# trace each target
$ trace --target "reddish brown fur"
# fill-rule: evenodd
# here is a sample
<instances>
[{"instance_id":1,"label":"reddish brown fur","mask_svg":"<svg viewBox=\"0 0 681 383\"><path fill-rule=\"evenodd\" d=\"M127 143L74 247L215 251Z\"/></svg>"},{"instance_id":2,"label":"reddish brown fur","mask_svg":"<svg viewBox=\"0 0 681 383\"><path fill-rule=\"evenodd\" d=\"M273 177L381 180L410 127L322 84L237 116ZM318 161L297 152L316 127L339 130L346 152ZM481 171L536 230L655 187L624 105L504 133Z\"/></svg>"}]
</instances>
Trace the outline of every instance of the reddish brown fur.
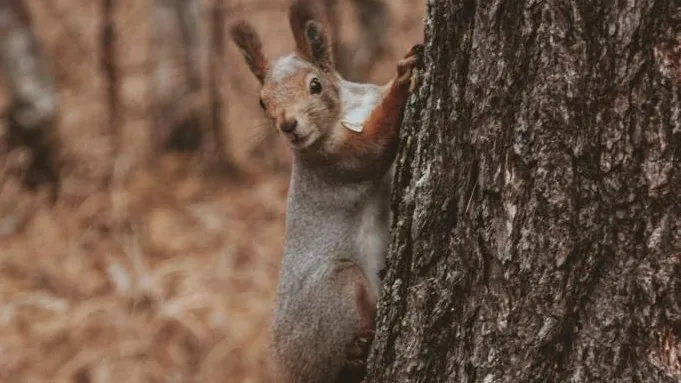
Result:
<instances>
[{"instance_id":1,"label":"reddish brown fur","mask_svg":"<svg viewBox=\"0 0 681 383\"><path fill-rule=\"evenodd\" d=\"M276 83L278 84L265 84L260 91L261 98L266 107L265 114L269 117L275 119L279 118L283 108L288 103L293 102L307 96L308 92L305 82L308 72L300 71L290 76L287 80L286 84Z\"/></svg>"},{"instance_id":2,"label":"reddish brown fur","mask_svg":"<svg viewBox=\"0 0 681 383\"><path fill-rule=\"evenodd\" d=\"M417 44L398 64L398 75L393 81L381 100L364 123L362 132L355 132L337 125L336 129L340 129L340 134L331 138L322 149L304 153L309 166L315 166L326 168L325 172L332 174L335 178L350 181L359 181L375 179L377 174L384 174L390 167L397 153L399 140L399 128L401 124L405 105L409 98L412 72L423 46ZM329 172L329 167L334 169Z\"/></svg>"},{"instance_id":3,"label":"reddish brown fur","mask_svg":"<svg viewBox=\"0 0 681 383\"><path fill-rule=\"evenodd\" d=\"M244 58L250 69L259 81L263 83L268 70L269 64L263 53L262 43L255 30L250 24L242 20L237 23L230 28L230 33L232 38L241 51Z\"/></svg>"},{"instance_id":4,"label":"reddish brown fur","mask_svg":"<svg viewBox=\"0 0 681 383\"><path fill-rule=\"evenodd\" d=\"M360 316L358 326L361 332L372 329L376 312L376 301L377 297L372 296L369 290L369 287L364 276L360 274L354 282L356 301Z\"/></svg>"},{"instance_id":5,"label":"reddish brown fur","mask_svg":"<svg viewBox=\"0 0 681 383\"><path fill-rule=\"evenodd\" d=\"M368 356L370 344L373 338L373 331L376 312L376 303L377 297L373 296L367 281L362 271L358 266L354 264L342 271L345 277L343 279L347 293L355 297L355 303L357 308L358 318L356 332L354 338L350 344L345 345L346 349L346 363L335 382L356 382L366 375L366 360Z\"/></svg>"},{"instance_id":6,"label":"reddish brown fur","mask_svg":"<svg viewBox=\"0 0 681 383\"><path fill-rule=\"evenodd\" d=\"M289 12L289 18L290 26L296 42L296 49L299 55L307 61L315 64L318 68L327 73L335 72L335 69L331 37L328 32L322 25L326 25L325 13L319 2L308 0L298 0L291 5Z\"/></svg>"},{"instance_id":7,"label":"reddish brown fur","mask_svg":"<svg viewBox=\"0 0 681 383\"><path fill-rule=\"evenodd\" d=\"M356 303L359 315L357 325L360 332L372 329L376 311L376 302L377 298L371 294L369 285L360 267L355 263L347 261L343 265L338 272L341 277L339 279L347 293L347 296L351 296L355 298Z\"/></svg>"},{"instance_id":8,"label":"reddish brown fur","mask_svg":"<svg viewBox=\"0 0 681 383\"><path fill-rule=\"evenodd\" d=\"M337 154L340 158L354 157L363 164L371 163L375 172L385 171L391 164L397 152L399 139L399 127L402 121L403 110L409 96L409 83L403 84L395 80L379 105L375 108L369 118L365 123L362 133L349 131L345 133L344 140Z\"/></svg>"},{"instance_id":9,"label":"reddish brown fur","mask_svg":"<svg viewBox=\"0 0 681 383\"><path fill-rule=\"evenodd\" d=\"M373 110L370 116L364 124L362 132L358 133L350 131L345 132L344 139L336 155L340 158L349 158L354 160L344 162L352 167L360 166L360 169L346 169L363 178L373 174L382 174L390 167L397 153L399 140L399 128L402 122L404 109L410 93L412 70L422 49L422 45L415 45L411 50L398 64L398 75L394 80L378 106Z\"/></svg>"},{"instance_id":10,"label":"reddish brown fur","mask_svg":"<svg viewBox=\"0 0 681 383\"><path fill-rule=\"evenodd\" d=\"M325 16L324 11L318 1L306 0L297 0L290 6L289 13L289 21L296 45L297 50L300 55L312 62L313 56L310 45L308 43L308 39L306 31L308 27L308 22L315 21L318 26L325 24ZM324 41L329 42L330 38L327 33L323 28L319 28L323 36Z\"/></svg>"}]
</instances>

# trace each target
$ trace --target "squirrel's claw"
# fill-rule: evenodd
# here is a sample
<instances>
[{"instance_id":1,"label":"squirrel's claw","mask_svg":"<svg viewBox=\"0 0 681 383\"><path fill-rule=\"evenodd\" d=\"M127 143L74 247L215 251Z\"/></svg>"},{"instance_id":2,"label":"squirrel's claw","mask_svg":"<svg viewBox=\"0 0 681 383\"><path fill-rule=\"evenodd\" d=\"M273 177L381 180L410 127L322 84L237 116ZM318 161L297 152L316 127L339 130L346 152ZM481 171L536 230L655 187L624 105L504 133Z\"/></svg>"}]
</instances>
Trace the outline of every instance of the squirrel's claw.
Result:
<instances>
[{"instance_id":1,"label":"squirrel's claw","mask_svg":"<svg viewBox=\"0 0 681 383\"><path fill-rule=\"evenodd\" d=\"M346 354L348 364L353 366L358 365L365 365L369 354L370 345L373 340L374 335L374 331L371 329L358 334L355 338L352 343L348 346Z\"/></svg>"},{"instance_id":2,"label":"squirrel's claw","mask_svg":"<svg viewBox=\"0 0 681 383\"><path fill-rule=\"evenodd\" d=\"M347 366L348 368L353 370L354 371L362 371L367 368L366 367L366 361L357 359L355 360L348 360L347 362Z\"/></svg>"},{"instance_id":3,"label":"squirrel's claw","mask_svg":"<svg viewBox=\"0 0 681 383\"><path fill-rule=\"evenodd\" d=\"M424 49L424 45L421 43L417 44L415 44L405 56L405 58L412 56L416 56L420 58L423 56Z\"/></svg>"},{"instance_id":4,"label":"squirrel's claw","mask_svg":"<svg viewBox=\"0 0 681 383\"><path fill-rule=\"evenodd\" d=\"M355 337L346 350L346 363L341 374L342 378L337 381L350 382L354 382L363 381L367 371L367 361L372 341L373 341L374 333L374 329L366 329L355 336Z\"/></svg>"}]
</instances>

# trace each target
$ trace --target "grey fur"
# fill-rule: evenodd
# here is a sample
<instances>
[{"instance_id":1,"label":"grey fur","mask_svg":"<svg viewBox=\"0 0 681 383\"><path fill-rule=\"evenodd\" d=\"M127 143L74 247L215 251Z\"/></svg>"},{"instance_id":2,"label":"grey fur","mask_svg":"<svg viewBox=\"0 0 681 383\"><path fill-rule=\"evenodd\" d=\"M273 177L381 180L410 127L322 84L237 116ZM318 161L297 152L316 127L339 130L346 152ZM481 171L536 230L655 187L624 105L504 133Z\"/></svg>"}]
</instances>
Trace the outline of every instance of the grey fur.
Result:
<instances>
[{"instance_id":1,"label":"grey fur","mask_svg":"<svg viewBox=\"0 0 681 383\"><path fill-rule=\"evenodd\" d=\"M369 284L374 301L380 292L379 270L383 265L388 237L390 213L389 205L392 171L375 179L352 184L332 182L329 174L319 174L320 169L309 168L295 153L287 206L286 237L276 299L277 303L272 323L273 351L283 370L288 372L293 382L317 383L328 382L340 372L346 361L345 350L359 330L359 315L355 295L347 292L346 273L360 269Z\"/></svg>"}]
</instances>

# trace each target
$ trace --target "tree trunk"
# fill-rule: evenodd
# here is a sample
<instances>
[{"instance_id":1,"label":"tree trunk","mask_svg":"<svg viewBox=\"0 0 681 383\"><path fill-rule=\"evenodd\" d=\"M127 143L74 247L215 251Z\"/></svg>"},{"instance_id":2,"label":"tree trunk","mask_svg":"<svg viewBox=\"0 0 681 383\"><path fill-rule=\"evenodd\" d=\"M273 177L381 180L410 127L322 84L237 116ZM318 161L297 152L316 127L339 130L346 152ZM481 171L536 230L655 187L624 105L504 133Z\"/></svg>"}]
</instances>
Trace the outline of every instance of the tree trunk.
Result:
<instances>
[{"instance_id":1,"label":"tree trunk","mask_svg":"<svg viewBox=\"0 0 681 383\"><path fill-rule=\"evenodd\" d=\"M204 153L209 163L218 170L222 170L226 172L231 172L235 170L230 159L228 159L224 132L224 121L222 117L224 106L224 101L221 89L223 84L223 72L225 65L225 13L226 11L225 0L213 0L211 9L210 36L211 48L209 62L210 109L210 121L211 134L210 139L206 140Z\"/></svg>"},{"instance_id":2,"label":"tree trunk","mask_svg":"<svg viewBox=\"0 0 681 383\"><path fill-rule=\"evenodd\" d=\"M119 153L121 140L119 128L119 78L118 67L116 62L117 54L117 37L115 27L115 12L117 4L115 0L102 0L101 5L100 54L100 68L106 83L107 125L107 133L109 134L115 156ZM112 164L107 179L109 183L113 182L115 171L115 165Z\"/></svg>"},{"instance_id":3,"label":"tree trunk","mask_svg":"<svg viewBox=\"0 0 681 383\"><path fill-rule=\"evenodd\" d=\"M100 48L101 52L100 61L100 66L106 82L106 95L108 110L108 133L112 135L112 139L116 142L115 148L118 149L118 116L119 118L118 103L119 96L118 85L119 79L116 62L116 39L114 13L116 4L115 0L102 0L102 22L100 34Z\"/></svg>"},{"instance_id":4,"label":"tree trunk","mask_svg":"<svg viewBox=\"0 0 681 383\"><path fill-rule=\"evenodd\" d=\"M357 20L358 38L347 44L341 43L341 19L339 15L340 10L338 0L324 0L325 14L326 21L330 27L333 41L335 42L333 46L337 70L344 78L352 81L367 82L372 69L379 59L389 53L390 45L390 36L388 32L391 19L390 9L384 0L354 0L350 2Z\"/></svg>"},{"instance_id":5,"label":"tree trunk","mask_svg":"<svg viewBox=\"0 0 681 383\"><path fill-rule=\"evenodd\" d=\"M102 22L100 36L101 51L100 62L101 69L106 81L106 88L108 111L108 125L109 134L117 135L118 103L118 74L116 68L116 40L114 14L114 8L115 4L114 0L102 0Z\"/></svg>"},{"instance_id":6,"label":"tree trunk","mask_svg":"<svg viewBox=\"0 0 681 383\"><path fill-rule=\"evenodd\" d=\"M31 149L32 159L25 177L26 184L32 188L47 183L51 186L53 201L57 197L59 181L57 151L59 146L55 126L57 107L57 98L54 83L39 49L37 40L31 28L32 24L30 16L23 2L19 0L0 0L0 65L11 101L7 115L7 138L9 151L22 145Z\"/></svg>"},{"instance_id":7,"label":"tree trunk","mask_svg":"<svg viewBox=\"0 0 681 383\"><path fill-rule=\"evenodd\" d=\"M174 150L196 150L201 143L204 121L201 109L205 104L201 90L201 56L199 27L201 17L197 0L153 0L151 14L151 54L154 65L152 77L153 116L152 141L155 153L167 148Z\"/></svg>"},{"instance_id":8,"label":"tree trunk","mask_svg":"<svg viewBox=\"0 0 681 383\"><path fill-rule=\"evenodd\" d=\"M679 11L674 0L589 1L479 0L450 1L430 0L426 11L425 68L418 90L406 110L396 171L392 241L369 365L369 382L681 382L681 89L671 70L664 70L659 49L679 36Z\"/></svg>"},{"instance_id":9,"label":"tree trunk","mask_svg":"<svg viewBox=\"0 0 681 383\"><path fill-rule=\"evenodd\" d=\"M389 53L390 41L389 29L391 20L390 10L385 0L352 0L360 31L358 38L349 46L338 54L345 59L340 61L339 72L346 75L350 81L368 81L368 75L373 69L375 64L384 56Z\"/></svg>"}]
</instances>

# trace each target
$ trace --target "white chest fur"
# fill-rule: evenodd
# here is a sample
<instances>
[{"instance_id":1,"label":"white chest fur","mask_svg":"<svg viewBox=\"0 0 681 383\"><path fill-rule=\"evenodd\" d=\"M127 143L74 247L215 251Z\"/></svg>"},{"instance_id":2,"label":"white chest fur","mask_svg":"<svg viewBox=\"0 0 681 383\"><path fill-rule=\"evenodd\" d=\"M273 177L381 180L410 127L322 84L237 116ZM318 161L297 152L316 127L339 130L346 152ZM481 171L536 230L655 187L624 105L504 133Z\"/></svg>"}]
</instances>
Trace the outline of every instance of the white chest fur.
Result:
<instances>
[{"instance_id":1,"label":"white chest fur","mask_svg":"<svg viewBox=\"0 0 681 383\"><path fill-rule=\"evenodd\" d=\"M380 87L372 84L362 84L341 80L341 89L340 96L343 109L343 114L341 122L346 128L356 132L361 132L363 129L363 125L370 116L375 107L380 101L382 97L384 87Z\"/></svg>"}]
</instances>

